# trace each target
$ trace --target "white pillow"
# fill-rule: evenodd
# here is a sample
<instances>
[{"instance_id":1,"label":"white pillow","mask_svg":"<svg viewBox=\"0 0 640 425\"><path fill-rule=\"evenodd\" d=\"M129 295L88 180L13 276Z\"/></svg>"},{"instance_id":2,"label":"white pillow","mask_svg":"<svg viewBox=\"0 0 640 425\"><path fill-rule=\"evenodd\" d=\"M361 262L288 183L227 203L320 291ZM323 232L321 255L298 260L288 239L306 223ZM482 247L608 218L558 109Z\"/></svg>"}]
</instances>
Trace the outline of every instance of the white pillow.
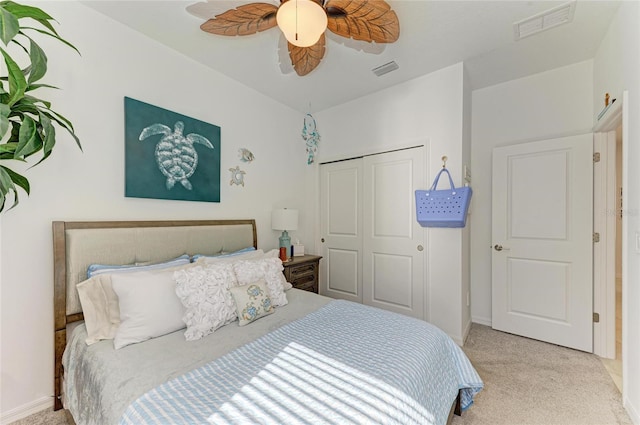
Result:
<instances>
[{"instance_id":1,"label":"white pillow","mask_svg":"<svg viewBox=\"0 0 640 425\"><path fill-rule=\"evenodd\" d=\"M239 285L247 285L262 279L266 281L269 296L274 306L282 306L288 303L284 289L288 284L282 272L283 268L280 258L263 258L256 260L250 260L238 261L233 264L234 271Z\"/></svg>"},{"instance_id":2,"label":"white pillow","mask_svg":"<svg viewBox=\"0 0 640 425\"><path fill-rule=\"evenodd\" d=\"M114 338L114 347L117 349L176 331L185 327L182 317L185 309L175 292L176 285L173 276L174 271L141 272L111 275L112 286L119 299L120 323Z\"/></svg>"},{"instance_id":3,"label":"white pillow","mask_svg":"<svg viewBox=\"0 0 640 425\"><path fill-rule=\"evenodd\" d=\"M85 320L88 335L85 341L89 345L104 339L113 339L120 324L120 314L118 297L114 291L112 285L112 273L98 274L76 285ZM181 269L187 269L196 265L189 263L171 267L164 270L147 271L150 273L161 273L165 271L173 271ZM140 271L130 272L117 272L123 274L139 273Z\"/></svg>"},{"instance_id":4,"label":"white pillow","mask_svg":"<svg viewBox=\"0 0 640 425\"><path fill-rule=\"evenodd\" d=\"M228 289L238 285L232 265L228 262L203 266L198 266L188 269L174 272L174 279L176 283L175 292L186 309L182 319L186 325L185 338L189 341L197 340L213 332L220 327L232 321L237 317L235 302Z\"/></svg>"}]
</instances>

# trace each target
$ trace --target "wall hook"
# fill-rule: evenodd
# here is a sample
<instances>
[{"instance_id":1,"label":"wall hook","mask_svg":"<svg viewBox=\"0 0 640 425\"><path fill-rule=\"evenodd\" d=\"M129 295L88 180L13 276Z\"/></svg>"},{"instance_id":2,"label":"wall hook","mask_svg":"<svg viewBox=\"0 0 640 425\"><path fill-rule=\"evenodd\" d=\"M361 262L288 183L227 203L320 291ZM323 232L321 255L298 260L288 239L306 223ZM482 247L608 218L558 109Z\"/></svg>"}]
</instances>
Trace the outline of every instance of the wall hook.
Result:
<instances>
[{"instance_id":1,"label":"wall hook","mask_svg":"<svg viewBox=\"0 0 640 425\"><path fill-rule=\"evenodd\" d=\"M446 168L446 163L448 159L448 157L446 156L442 156L442 159L443 163L442 168Z\"/></svg>"}]
</instances>

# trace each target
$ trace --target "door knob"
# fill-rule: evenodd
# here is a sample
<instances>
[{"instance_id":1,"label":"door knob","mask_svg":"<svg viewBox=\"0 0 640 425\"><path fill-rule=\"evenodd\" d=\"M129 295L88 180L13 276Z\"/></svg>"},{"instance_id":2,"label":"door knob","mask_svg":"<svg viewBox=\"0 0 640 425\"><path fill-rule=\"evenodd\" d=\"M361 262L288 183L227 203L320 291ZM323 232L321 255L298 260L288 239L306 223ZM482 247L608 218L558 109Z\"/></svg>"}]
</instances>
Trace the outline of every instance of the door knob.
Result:
<instances>
[{"instance_id":1,"label":"door knob","mask_svg":"<svg viewBox=\"0 0 640 425\"><path fill-rule=\"evenodd\" d=\"M421 252L424 249L422 245L418 245L417 248L417 250Z\"/></svg>"},{"instance_id":2,"label":"door knob","mask_svg":"<svg viewBox=\"0 0 640 425\"><path fill-rule=\"evenodd\" d=\"M494 247L495 250L498 251L509 250L509 248L505 248L501 245L500 244L496 244Z\"/></svg>"},{"instance_id":3,"label":"door knob","mask_svg":"<svg viewBox=\"0 0 640 425\"><path fill-rule=\"evenodd\" d=\"M325 241L325 239L323 238L321 238L321 242L324 243Z\"/></svg>"}]
</instances>

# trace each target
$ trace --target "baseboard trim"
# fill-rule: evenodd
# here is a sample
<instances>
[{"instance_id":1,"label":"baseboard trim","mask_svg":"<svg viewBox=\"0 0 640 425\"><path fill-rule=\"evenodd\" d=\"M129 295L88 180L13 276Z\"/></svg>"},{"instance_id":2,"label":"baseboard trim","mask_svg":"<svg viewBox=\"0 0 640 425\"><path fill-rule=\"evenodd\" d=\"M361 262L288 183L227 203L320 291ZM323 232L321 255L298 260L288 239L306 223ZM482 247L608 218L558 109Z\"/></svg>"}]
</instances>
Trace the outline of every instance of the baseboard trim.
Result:
<instances>
[{"instance_id":1,"label":"baseboard trim","mask_svg":"<svg viewBox=\"0 0 640 425\"><path fill-rule=\"evenodd\" d=\"M488 318L476 316L472 316L472 322L491 327L492 326L492 322L491 318Z\"/></svg>"},{"instance_id":2,"label":"baseboard trim","mask_svg":"<svg viewBox=\"0 0 640 425\"><path fill-rule=\"evenodd\" d=\"M631 420L634 425L640 425L640 416L635 408L628 398L623 399L623 405L629 416Z\"/></svg>"},{"instance_id":3,"label":"baseboard trim","mask_svg":"<svg viewBox=\"0 0 640 425\"><path fill-rule=\"evenodd\" d=\"M0 417L0 424L5 425L9 424L46 409L53 407L53 397L43 397L41 398L17 407L1 414Z\"/></svg>"}]
</instances>

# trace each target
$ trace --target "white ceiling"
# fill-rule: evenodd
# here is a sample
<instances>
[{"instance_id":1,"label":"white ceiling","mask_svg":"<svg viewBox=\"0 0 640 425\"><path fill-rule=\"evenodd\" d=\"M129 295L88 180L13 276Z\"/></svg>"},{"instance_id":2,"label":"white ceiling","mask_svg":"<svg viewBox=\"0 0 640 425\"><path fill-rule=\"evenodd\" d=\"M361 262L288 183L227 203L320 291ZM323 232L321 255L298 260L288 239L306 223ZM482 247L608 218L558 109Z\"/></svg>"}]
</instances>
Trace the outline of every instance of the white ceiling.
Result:
<instances>
[{"instance_id":1,"label":"white ceiling","mask_svg":"<svg viewBox=\"0 0 640 425\"><path fill-rule=\"evenodd\" d=\"M251 36L237 37L218 36L203 32L199 27L205 20L187 11L186 7L199 1L136 0L114 0L110 1L88 0L84 4L268 96L301 112L316 112L463 61L468 72L472 90L593 58L597 49L620 2L577 0L573 21L519 41L514 40L513 23L562 4L567 1L473 1L387 0L400 20L400 39L395 43L386 45L380 54L368 53L340 44L343 39L329 32L325 56L321 64L309 75L301 78L293 72L284 75L279 62L282 53L284 69L290 67L280 31L276 27ZM199 7L220 12L252 1L201 0ZM379 77L375 76L370 70L393 60L398 63L400 69ZM263 0L277 5L278 0Z\"/></svg>"}]
</instances>

